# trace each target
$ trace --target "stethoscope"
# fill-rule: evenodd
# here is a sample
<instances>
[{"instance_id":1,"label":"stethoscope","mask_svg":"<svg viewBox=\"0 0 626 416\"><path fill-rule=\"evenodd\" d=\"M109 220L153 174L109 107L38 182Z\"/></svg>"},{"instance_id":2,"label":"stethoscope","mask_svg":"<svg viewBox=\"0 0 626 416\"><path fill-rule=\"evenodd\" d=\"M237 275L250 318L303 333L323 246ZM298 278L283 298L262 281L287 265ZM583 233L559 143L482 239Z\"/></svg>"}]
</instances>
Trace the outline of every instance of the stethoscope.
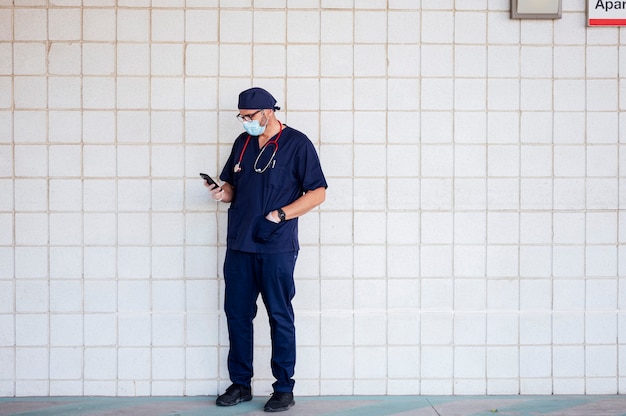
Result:
<instances>
[{"instance_id":1,"label":"stethoscope","mask_svg":"<svg viewBox=\"0 0 626 416\"><path fill-rule=\"evenodd\" d=\"M274 139L270 140L264 144L256 158L254 163L253 168L256 173L264 173L270 166L275 164L274 158L278 150L278 141L282 133L283 129L283 124L279 121L280 126L280 130ZM269 145L275 146L273 152L267 163L261 168L258 167L258 164L263 154ZM241 171L241 164L243 157L251 138L249 134L240 154L238 162L234 165L234 172L237 173Z\"/></svg>"}]
</instances>

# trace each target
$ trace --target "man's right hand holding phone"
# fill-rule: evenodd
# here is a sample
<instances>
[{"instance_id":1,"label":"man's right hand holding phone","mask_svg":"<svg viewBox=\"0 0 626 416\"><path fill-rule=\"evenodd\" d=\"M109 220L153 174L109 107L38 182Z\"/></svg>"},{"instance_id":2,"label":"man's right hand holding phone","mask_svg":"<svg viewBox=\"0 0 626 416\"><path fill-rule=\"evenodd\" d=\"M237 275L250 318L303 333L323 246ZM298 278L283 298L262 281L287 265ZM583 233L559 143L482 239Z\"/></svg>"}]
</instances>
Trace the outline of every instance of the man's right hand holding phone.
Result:
<instances>
[{"instance_id":1,"label":"man's right hand holding phone","mask_svg":"<svg viewBox=\"0 0 626 416\"><path fill-rule=\"evenodd\" d=\"M223 189L213 184L208 184L205 180L205 185L209 190L211 196L214 200L218 202L222 201L223 197L224 197L224 193Z\"/></svg>"},{"instance_id":2,"label":"man's right hand holding phone","mask_svg":"<svg viewBox=\"0 0 626 416\"><path fill-rule=\"evenodd\" d=\"M218 186L216 182L206 174L200 174L204 180L204 186L208 188L211 196L215 201L222 201L224 196L224 192L222 188Z\"/></svg>"}]
</instances>

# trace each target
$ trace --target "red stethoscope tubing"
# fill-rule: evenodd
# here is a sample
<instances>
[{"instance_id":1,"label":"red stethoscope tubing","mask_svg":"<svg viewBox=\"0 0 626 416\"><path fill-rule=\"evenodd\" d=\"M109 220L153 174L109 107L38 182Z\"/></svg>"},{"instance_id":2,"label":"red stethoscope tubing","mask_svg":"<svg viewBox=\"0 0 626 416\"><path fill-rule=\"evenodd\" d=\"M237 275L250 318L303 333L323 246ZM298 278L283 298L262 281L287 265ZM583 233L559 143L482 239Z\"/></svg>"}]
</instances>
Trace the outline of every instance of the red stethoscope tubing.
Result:
<instances>
[{"instance_id":1,"label":"red stethoscope tubing","mask_svg":"<svg viewBox=\"0 0 626 416\"><path fill-rule=\"evenodd\" d=\"M283 129L283 125L279 120L280 130L275 139L269 141L265 143L260 152L259 155L262 153L269 144L274 144L276 147L274 154L278 151L278 141L282 133ZM251 135L248 136L240 154L238 162L236 164L234 169L237 174L241 169L241 164L243 157L251 138Z\"/></svg>"}]
</instances>

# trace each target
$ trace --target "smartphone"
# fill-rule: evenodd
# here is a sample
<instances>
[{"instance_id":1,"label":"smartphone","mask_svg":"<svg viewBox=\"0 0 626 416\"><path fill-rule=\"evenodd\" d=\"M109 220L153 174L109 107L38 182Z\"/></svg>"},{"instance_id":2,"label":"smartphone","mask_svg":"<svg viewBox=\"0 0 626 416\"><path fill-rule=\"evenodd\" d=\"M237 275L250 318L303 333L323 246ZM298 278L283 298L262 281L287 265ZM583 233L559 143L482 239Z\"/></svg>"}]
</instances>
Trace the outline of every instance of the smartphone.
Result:
<instances>
[{"instance_id":1,"label":"smartphone","mask_svg":"<svg viewBox=\"0 0 626 416\"><path fill-rule=\"evenodd\" d=\"M208 175L204 173L200 173L199 175L205 180L206 180L208 184L212 184L221 189L217 183Z\"/></svg>"}]
</instances>

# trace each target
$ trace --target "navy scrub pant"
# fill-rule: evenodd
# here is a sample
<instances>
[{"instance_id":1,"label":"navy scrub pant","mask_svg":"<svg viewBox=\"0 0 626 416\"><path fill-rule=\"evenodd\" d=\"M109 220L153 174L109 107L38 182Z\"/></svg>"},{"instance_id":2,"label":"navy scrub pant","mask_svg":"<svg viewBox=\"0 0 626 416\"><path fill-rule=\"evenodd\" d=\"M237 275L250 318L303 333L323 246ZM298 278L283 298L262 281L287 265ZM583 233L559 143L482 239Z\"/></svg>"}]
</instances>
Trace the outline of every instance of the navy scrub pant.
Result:
<instances>
[{"instance_id":1,"label":"navy scrub pant","mask_svg":"<svg viewBox=\"0 0 626 416\"><path fill-rule=\"evenodd\" d=\"M253 321L257 312L257 298L260 293L267 310L270 324L272 345L271 368L276 381L273 385L275 392L293 392L294 378L296 352L294 314L291 302L295 294L295 287L293 275L298 252L270 254L249 253L232 250L227 250L224 266L225 286L225 295L224 308L227 320L230 344L228 359L229 374L232 382L250 387L253 374Z\"/></svg>"}]
</instances>

